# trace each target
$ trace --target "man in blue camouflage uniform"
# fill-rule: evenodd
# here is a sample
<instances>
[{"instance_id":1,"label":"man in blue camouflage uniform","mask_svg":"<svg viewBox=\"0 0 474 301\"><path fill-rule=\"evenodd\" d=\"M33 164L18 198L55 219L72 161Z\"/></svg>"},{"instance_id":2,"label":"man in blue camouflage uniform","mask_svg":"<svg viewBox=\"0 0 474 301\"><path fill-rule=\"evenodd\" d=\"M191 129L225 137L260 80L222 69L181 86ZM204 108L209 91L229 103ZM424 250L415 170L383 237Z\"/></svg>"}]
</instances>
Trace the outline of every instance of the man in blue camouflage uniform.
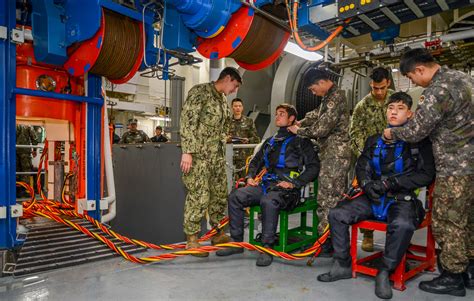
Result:
<instances>
[{"instance_id":1,"label":"man in blue camouflage uniform","mask_svg":"<svg viewBox=\"0 0 474 301\"><path fill-rule=\"evenodd\" d=\"M340 199L346 188L347 176L350 165L351 155L349 133L349 121L350 117L345 95L332 80L328 71L316 69L310 74L309 82L313 84L309 87L313 94L323 97L320 107L306 114L304 119L299 122L299 125L294 125L288 128L292 133L314 140L320 151L321 168L318 180L318 209L317 211L319 219L318 231L321 235L328 225L328 214L330 209L335 207L337 203ZM323 247L323 251L320 256L331 256L332 252L332 245L329 238Z\"/></svg>"},{"instance_id":2,"label":"man in blue camouflage uniform","mask_svg":"<svg viewBox=\"0 0 474 301\"><path fill-rule=\"evenodd\" d=\"M474 132L472 116L474 107L472 103L472 79L464 73L440 66L426 49L419 48L407 51L401 58L400 69L403 74L411 79L413 83L426 88L420 98L415 117L402 127L384 130L384 137L388 140L402 140L412 143L420 141L426 137L432 140L437 174L433 198L433 211L432 222L434 236L441 249L439 257L439 268L442 274L430 281L422 281L419 286L422 290L437 294L448 294L458 296L465 296L466 292L465 287L473 288L474 248L473 242L474 224L473 216L474 180L473 156L474 152Z\"/></svg>"},{"instance_id":3,"label":"man in blue camouflage uniform","mask_svg":"<svg viewBox=\"0 0 474 301\"><path fill-rule=\"evenodd\" d=\"M376 134L380 134L386 127L387 123L386 119L385 102L395 92L389 88L391 83L389 75L389 71L383 67L376 67L372 72L370 76L371 80L370 85L372 91L356 104L351 120L349 133L351 141L351 148L357 159L361 154L364 144L368 137ZM360 229L364 236L362 244L362 249L367 252L373 252L373 230Z\"/></svg>"},{"instance_id":4,"label":"man in blue camouflage uniform","mask_svg":"<svg viewBox=\"0 0 474 301\"><path fill-rule=\"evenodd\" d=\"M207 210L211 226L216 226L225 215L225 211L227 204L227 181L225 169L225 146L230 127L231 112L227 101L226 96L237 91L242 83L241 77L237 69L228 66L221 72L217 82L196 85L189 92L181 113L180 130L182 149L181 169L183 173L183 181L187 191L184 212L184 229L187 239L187 249L200 247L198 240L198 235L201 229L200 224ZM217 235L212 238L211 243L216 244L227 242L229 238L220 230ZM210 255L206 252L194 254L196 256L205 257Z\"/></svg>"}]
</instances>

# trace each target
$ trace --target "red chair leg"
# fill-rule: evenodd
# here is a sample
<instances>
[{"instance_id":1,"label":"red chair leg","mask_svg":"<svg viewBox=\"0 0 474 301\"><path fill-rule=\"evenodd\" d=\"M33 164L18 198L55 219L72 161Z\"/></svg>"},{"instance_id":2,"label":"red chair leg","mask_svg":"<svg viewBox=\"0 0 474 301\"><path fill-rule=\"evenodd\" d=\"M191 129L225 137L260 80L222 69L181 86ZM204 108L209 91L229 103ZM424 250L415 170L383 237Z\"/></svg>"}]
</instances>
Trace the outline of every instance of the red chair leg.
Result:
<instances>
[{"instance_id":1,"label":"red chair leg","mask_svg":"<svg viewBox=\"0 0 474 301\"><path fill-rule=\"evenodd\" d=\"M357 271L356 273L357 267L357 243L358 237L359 227L358 227L354 225L350 228L352 228L350 251L350 252L352 263L352 277L355 278L357 277Z\"/></svg>"},{"instance_id":2,"label":"red chair leg","mask_svg":"<svg viewBox=\"0 0 474 301\"><path fill-rule=\"evenodd\" d=\"M392 278L394 282L394 288L401 291L405 290L406 288L404 284L404 277L406 266L406 255L404 255L402 259L392 275Z\"/></svg>"},{"instance_id":3,"label":"red chair leg","mask_svg":"<svg viewBox=\"0 0 474 301\"><path fill-rule=\"evenodd\" d=\"M430 224L427 228L427 239L426 256L427 260L430 264L427 270L433 272L436 270L436 262L435 245L435 241L433 236L431 222Z\"/></svg>"}]
</instances>

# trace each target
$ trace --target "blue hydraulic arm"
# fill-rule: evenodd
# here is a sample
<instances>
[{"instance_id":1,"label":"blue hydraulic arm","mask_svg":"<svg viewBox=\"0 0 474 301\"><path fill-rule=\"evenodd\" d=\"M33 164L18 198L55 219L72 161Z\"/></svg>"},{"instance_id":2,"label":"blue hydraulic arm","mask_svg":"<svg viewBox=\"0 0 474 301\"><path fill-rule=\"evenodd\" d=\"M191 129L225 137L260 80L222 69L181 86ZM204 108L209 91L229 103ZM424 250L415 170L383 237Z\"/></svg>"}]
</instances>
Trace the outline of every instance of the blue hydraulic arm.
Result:
<instances>
[{"instance_id":1,"label":"blue hydraulic arm","mask_svg":"<svg viewBox=\"0 0 474 301\"><path fill-rule=\"evenodd\" d=\"M0 249L10 249L19 244L16 238L16 218L12 217L11 206L16 205L15 170L16 172L16 133L15 118L16 104L13 96L12 91L16 82L16 51L15 44L10 42L10 33L16 24L16 6L14 1L6 0L0 0Z\"/></svg>"},{"instance_id":2,"label":"blue hydraulic arm","mask_svg":"<svg viewBox=\"0 0 474 301\"><path fill-rule=\"evenodd\" d=\"M220 33L227 23L234 12L242 6L240 0L166 0L167 3L175 7L180 14L183 21L187 28L191 29L198 35L204 38L210 38Z\"/></svg>"}]
</instances>

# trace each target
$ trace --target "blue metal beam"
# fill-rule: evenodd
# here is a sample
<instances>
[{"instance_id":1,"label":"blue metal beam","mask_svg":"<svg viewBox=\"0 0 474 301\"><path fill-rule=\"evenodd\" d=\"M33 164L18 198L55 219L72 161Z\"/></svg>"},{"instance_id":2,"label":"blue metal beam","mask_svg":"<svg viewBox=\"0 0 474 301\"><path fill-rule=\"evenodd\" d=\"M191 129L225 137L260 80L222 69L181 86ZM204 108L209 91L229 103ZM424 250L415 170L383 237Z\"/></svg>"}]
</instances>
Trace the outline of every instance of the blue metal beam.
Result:
<instances>
[{"instance_id":1,"label":"blue metal beam","mask_svg":"<svg viewBox=\"0 0 474 301\"><path fill-rule=\"evenodd\" d=\"M100 221L101 217L100 205L101 193L101 131L102 127L101 116L101 112L103 104L103 98L101 104L89 103L87 105L87 140L86 144L87 160L87 184L87 200L94 200L96 209L87 213L92 217ZM87 87L88 97L97 98L101 98L101 77L95 75L89 74L87 80Z\"/></svg>"},{"instance_id":2,"label":"blue metal beam","mask_svg":"<svg viewBox=\"0 0 474 301\"><path fill-rule=\"evenodd\" d=\"M67 100L71 101L87 103L102 105L104 100L100 97L87 97L68 94L64 94L52 92L48 92L39 90L35 90L22 88L13 88L13 93L19 95L33 96L37 97L50 98L62 100Z\"/></svg>"},{"instance_id":3,"label":"blue metal beam","mask_svg":"<svg viewBox=\"0 0 474 301\"><path fill-rule=\"evenodd\" d=\"M7 219L0 219L0 249L10 249L17 245L16 234L16 218L11 217L10 206L16 204L15 174L16 164L16 122L15 118L16 104L12 91L16 81L16 49L14 44L10 42L9 37L11 30L15 28L16 20L16 8L15 1L7 0L0 0L0 26L7 27L7 39L4 40L0 38L0 207L6 207L7 215Z\"/></svg>"}]
</instances>

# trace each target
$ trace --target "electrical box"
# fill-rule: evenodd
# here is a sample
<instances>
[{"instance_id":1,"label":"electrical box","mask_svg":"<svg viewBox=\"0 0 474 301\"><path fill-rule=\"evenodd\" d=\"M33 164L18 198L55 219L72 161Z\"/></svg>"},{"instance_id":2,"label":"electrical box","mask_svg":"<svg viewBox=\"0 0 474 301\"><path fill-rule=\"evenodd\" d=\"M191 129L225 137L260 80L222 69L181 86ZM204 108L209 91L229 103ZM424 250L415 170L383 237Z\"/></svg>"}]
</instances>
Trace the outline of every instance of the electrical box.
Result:
<instances>
[{"instance_id":1,"label":"electrical box","mask_svg":"<svg viewBox=\"0 0 474 301\"><path fill-rule=\"evenodd\" d=\"M345 19L353 17L359 14L366 13L379 8L384 5L383 1L369 0L339 0L338 3L338 11L340 19Z\"/></svg>"}]
</instances>

